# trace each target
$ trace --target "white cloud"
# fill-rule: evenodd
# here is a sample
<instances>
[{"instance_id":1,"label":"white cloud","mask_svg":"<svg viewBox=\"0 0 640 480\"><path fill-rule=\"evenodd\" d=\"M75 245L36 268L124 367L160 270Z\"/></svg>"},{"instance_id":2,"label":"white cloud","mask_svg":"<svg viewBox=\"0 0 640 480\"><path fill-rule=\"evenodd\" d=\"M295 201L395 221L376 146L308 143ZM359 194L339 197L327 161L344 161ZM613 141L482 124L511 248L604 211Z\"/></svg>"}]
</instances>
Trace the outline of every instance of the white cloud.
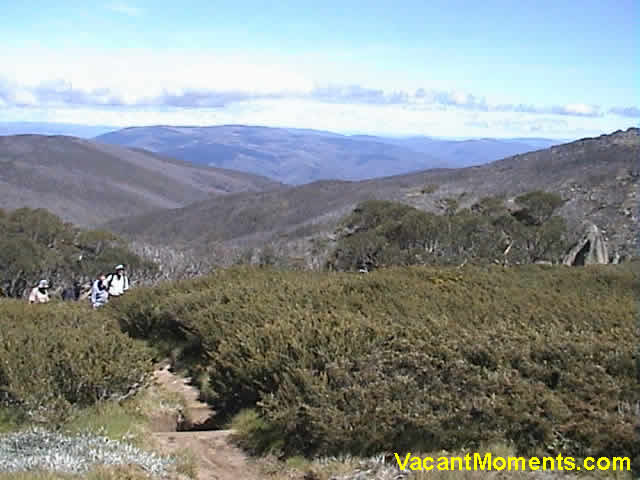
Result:
<instances>
[{"instance_id":1,"label":"white cloud","mask_svg":"<svg viewBox=\"0 0 640 480\"><path fill-rule=\"evenodd\" d=\"M7 96L7 97L10 102L17 105L22 106L35 106L39 104L39 102L35 94L27 89L19 88L9 93L11 94Z\"/></svg>"},{"instance_id":2,"label":"white cloud","mask_svg":"<svg viewBox=\"0 0 640 480\"><path fill-rule=\"evenodd\" d=\"M483 97L456 89L406 88L388 89L354 83L330 82L294 65L264 57L222 55L203 52L120 51L116 53L81 51L59 53L48 51L14 51L0 47L0 55L5 61L0 68L0 111L6 120L27 116L32 120L42 120L114 125L250 123L277 126L296 126L344 131L403 133L427 133L432 135L505 136L535 132L553 136L562 136L573 129L601 132L627 127L621 113L632 114L636 111L619 108L605 116L598 106L582 103L554 106L519 104L496 104Z\"/></svg>"},{"instance_id":3,"label":"white cloud","mask_svg":"<svg viewBox=\"0 0 640 480\"><path fill-rule=\"evenodd\" d=\"M206 91L228 93L242 92L251 95L268 95L284 92L298 94L309 93L314 82L298 73L295 69L209 54L197 55L180 52L163 54L144 52L121 53L117 55L88 52L40 55L18 54L0 51L0 55L6 58L5 68L0 67L0 79L4 76L15 87L35 89L44 85L52 85L81 92L108 91L124 103L134 105L162 95L179 96L185 93Z\"/></svg>"},{"instance_id":4,"label":"white cloud","mask_svg":"<svg viewBox=\"0 0 640 480\"><path fill-rule=\"evenodd\" d=\"M570 104L560 107L556 107L554 113L562 114L566 115L589 116L599 116L601 115L599 107L594 105L581 104Z\"/></svg>"},{"instance_id":5,"label":"white cloud","mask_svg":"<svg viewBox=\"0 0 640 480\"><path fill-rule=\"evenodd\" d=\"M566 111L572 113L583 115L588 115L592 114L597 110L593 106L584 104L570 104L565 106Z\"/></svg>"},{"instance_id":6,"label":"white cloud","mask_svg":"<svg viewBox=\"0 0 640 480\"><path fill-rule=\"evenodd\" d=\"M613 114L625 117L632 118L640 118L640 108L633 106L628 107L615 107L611 108L609 112Z\"/></svg>"}]
</instances>

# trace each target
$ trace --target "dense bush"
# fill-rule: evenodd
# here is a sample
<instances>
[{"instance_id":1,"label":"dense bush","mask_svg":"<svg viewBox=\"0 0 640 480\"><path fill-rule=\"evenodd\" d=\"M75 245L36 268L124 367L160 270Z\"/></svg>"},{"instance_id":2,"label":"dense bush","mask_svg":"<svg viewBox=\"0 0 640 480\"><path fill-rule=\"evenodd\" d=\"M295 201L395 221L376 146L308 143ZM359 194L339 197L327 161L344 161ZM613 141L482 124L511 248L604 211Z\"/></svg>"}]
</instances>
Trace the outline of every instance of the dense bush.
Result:
<instances>
[{"instance_id":1,"label":"dense bush","mask_svg":"<svg viewBox=\"0 0 640 480\"><path fill-rule=\"evenodd\" d=\"M198 341L190 353L199 353L193 372L222 420L246 408L256 408L262 426L255 431L273 437L285 453L368 453L386 451L472 447L492 440L512 441L522 453L557 452L566 455L640 455L640 448L633 430L640 396L636 366L635 296L639 295L637 275L630 267L598 267L579 269L530 265L508 269L501 267L428 268L422 267L385 270L366 275L280 272L258 269L219 271L207 278L164 286L161 290L140 289L109 308L129 331L144 336L161 327L178 342L187 334Z\"/></svg>"},{"instance_id":2,"label":"dense bush","mask_svg":"<svg viewBox=\"0 0 640 480\"><path fill-rule=\"evenodd\" d=\"M69 287L73 281L83 283L92 279L101 271L108 272L118 263L124 263L138 275L151 275L155 270L154 265L143 260L129 250L123 241L110 233L102 231L77 229L46 210L22 208L8 213L0 210L0 288L6 296L19 297L41 278L47 278L54 287Z\"/></svg>"},{"instance_id":3,"label":"dense bush","mask_svg":"<svg viewBox=\"0 0 640 480\"><path fill-rule=\"evenodd\" d=\"M82 305L60 303L45 305L30 305L12 300L0 300L0 401L28 414L36 419L57 420L71 412L71 407L84 407L110 397L125 394L136 383L141 381L151 366L150 353L147 347L123 334L115 321L101 312L91 310Z\"/></svg>"},{"instance_id":4,"label":"dense bush","mask_svg":"<svg viewBox=\"0 0 640 480\"><path fill-rule=\"evenodd\" d=\"M364 202L343 220L337 246L326 264L330 270L356 270L363 267L369 270L385 266L428 264L438 265L459 264L464 262L483 263L532 263L536 261L547 261L558 262L568 247L565 221L552 213L564 203L558 195L537 191L515 198L515 204L508 208L503 197L489 197L481 200L467 209L460 209L455 200L447 199L443 202L444 215L422 211L404 204L387 201L373 200Z\"/></svg>"}]
</instances>

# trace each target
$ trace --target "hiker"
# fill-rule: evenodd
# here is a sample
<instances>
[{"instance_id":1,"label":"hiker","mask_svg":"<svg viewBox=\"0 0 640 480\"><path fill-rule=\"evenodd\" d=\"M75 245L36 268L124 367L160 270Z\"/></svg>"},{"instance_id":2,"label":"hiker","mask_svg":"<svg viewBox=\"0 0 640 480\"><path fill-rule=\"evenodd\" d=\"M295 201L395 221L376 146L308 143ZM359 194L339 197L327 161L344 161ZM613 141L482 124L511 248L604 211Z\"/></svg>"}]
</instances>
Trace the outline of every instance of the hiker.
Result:
<instances>
[{"instance_id":1,"label":"hiker","mask_svg":"<svg viewBox=\"0 0 640 480\"><path fill-rule=\"evenodd\" d=\"M106 278L109 297L117 297L123 294L129 289L129 281L125 271L124 265L120 264L115 267L115 273L112 273Z\"/></svg>"},{"instance_id":2,"label":"hiker","mask_svg":"<svg viewBox=\"0 0 640 480\"><path fill-rule=\"evenodd\" d=\"M106 278L104 274L100 273L96 278L93 284L91 289L90 300L91 304L94 309L98 308L104 305L108 302L109 295L108 288L106 282Z\"/></svg>"},{"instance_id":3,"label":"hiker","mask_svg":"<svg viewBox=\"0 0 640 480\"><path fill-rule=\"evenodd\" d=\"M49 286L48 281L43 279L38 284L38 285L31 290L28 300L30 304L37 303L49 303L50 299L48 291Z\"/></svg>"},{"instance_id":4,"label":"hiker","mask_svg":"<svg viewBox=\"0 0 640 480\"><path fill-rule=\"evenodd\" d=\"M81 287L78 281L74 281L72 287L69 287L63 290L62 295L62 301L76 301L80 298Z\"/></svg>"}]
</instances>

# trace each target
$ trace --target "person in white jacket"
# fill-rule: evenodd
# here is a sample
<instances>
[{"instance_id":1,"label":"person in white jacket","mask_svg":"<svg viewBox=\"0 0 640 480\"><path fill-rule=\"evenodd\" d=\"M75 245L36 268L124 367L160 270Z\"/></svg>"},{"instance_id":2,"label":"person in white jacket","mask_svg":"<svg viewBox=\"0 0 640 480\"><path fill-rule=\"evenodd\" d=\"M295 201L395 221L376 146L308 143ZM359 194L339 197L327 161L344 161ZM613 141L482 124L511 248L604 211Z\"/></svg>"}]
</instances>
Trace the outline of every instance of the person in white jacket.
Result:
<instances>
[{"instance_id":1,"label":"person in white jacket","mask_svg":"<svg viewBox=\"0 0 640 480\"><path fill-rule=\"evenodd\" d=\"M112 273L107 277L106 282L108 290L109 297L117 297L123 294L129 289L129 281L127 276L123 265L120 264L115 267L115 273Z\"/></svg>"},{"instance_id":2,"label":"person in white jacket","mask_svg":"<svg viewBox=\"0 0 640 480\"><path fill-rule=\"evenodd\" d=\"M38 285L31 290L28 301L32 304L35 303L49 303L50 299L48 291L49 285L47 280L41 280Z\"/></svg>"}]
</instances>

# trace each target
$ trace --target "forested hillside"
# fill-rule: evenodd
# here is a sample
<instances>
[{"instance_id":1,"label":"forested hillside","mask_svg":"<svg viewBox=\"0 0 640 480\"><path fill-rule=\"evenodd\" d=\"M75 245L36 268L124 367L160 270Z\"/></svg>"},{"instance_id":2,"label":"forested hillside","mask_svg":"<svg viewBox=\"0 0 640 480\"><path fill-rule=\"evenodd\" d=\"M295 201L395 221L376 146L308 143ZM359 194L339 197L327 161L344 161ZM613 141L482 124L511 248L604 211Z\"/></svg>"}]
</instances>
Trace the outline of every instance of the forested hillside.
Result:
<instances>
[{"instance_id":1,"label":"forested hillside","mask_svg":"<svg viewBox=\"0 0 640 480\"><path fill-rule=\"evenodd\" d=\"M129 250L125 242L111 233L97 230L85 230L77 228L44 209L21 208L10 212L0 209L0 287L4 295L12 297L20 297L41 278L49 281L54 292L72 285L74 281L82 284L88 282L100 272L109 273L116 264L126 264L129 270L136 276L148 277L154 274L156 267L150 262L141 258Z\"/></svg>"}]
</instances>

